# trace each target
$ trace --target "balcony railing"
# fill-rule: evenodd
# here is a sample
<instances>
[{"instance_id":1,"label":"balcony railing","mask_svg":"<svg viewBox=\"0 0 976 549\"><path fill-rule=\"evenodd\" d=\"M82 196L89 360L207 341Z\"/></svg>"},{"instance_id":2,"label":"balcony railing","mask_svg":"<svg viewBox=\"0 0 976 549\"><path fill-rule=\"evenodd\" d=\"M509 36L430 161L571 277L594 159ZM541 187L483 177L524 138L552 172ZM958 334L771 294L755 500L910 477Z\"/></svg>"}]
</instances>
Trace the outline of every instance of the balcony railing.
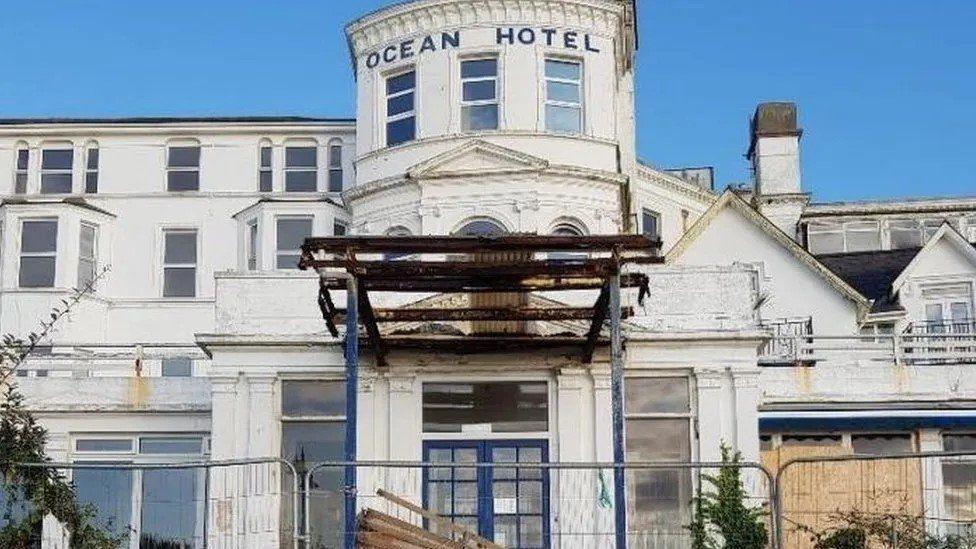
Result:
<instances>
[{"instance_id":1,"label":"balcony railing","mask_svg":"<svg viewBox=\"0 0 976 549\"><path fill-rule=\"evenodd\" d=\"M826 363L883 362L911 365L976 364L976 331L960 333L919 333L917 329L901 334L855 335L818 335L814 334L774 335L760 354L759 364L769 366L808 365Z\"/></svg>"}]
</instances>

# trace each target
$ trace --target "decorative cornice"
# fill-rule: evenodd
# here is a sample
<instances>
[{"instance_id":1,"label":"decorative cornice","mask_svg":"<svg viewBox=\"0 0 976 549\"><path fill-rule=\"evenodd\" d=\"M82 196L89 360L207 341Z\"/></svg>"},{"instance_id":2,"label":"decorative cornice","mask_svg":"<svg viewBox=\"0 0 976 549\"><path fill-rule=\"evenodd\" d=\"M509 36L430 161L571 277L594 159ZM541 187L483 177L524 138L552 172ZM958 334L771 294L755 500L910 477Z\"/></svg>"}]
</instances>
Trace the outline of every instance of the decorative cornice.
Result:
<instances>
[{"instance_id":1,"label":"decorative cornice","mask_svg":"<svg viewBox=\"0 0 976 549\"><path fill-rule=\"evenodd\" d=\"M661 172L648 165L639 162L637 165L637 175L651 180L651 182L689 197L700 201L706 206L712 204L718 197L713 192L688 182L678 177Z\"/></svg>"}]
</instances>

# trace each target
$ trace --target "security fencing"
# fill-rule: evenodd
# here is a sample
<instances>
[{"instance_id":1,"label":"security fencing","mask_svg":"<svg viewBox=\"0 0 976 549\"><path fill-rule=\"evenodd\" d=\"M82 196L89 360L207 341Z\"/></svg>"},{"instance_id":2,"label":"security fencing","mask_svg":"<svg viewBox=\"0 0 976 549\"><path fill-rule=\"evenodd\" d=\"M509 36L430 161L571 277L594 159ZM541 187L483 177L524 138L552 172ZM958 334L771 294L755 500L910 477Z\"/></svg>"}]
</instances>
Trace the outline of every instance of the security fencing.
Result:
<instances>
[{"instance_id":1,"label":"security fencing","mask_svg":"<svg viewBox=\"0 0 976 549\"><path fill-rule=\"evenodd\" d=\"M73 483L77 503L93 512L93 525L121 548L155 549L254 548L277 547L298 549L301 538L301 524L292 517L301 504L299 478L292 464L284 460L270 458L220 461L125 463L117 461L52 462L17 465L24 468L47 468L59 470ZM23 498L13 477L0 490L0 526L20 520L31 504ZM74 548L68 532L52 520L45 520L33 537L38 549L63 549Z\"/></svg>"},{"instance_id":2,"label":"security fencing","mask_svg":"<svg viewBox=\"0 0 976 549\"><path fill-rule=\"evenodd\" d=\"M522 453L512 452L507 461L477 462L472 454L460 453L455 449L440 462L393 462L317 463L306 468L303 518L307 528L309 549L352 547L355 542L364 547L392 547L403 541L431 547L446 539L468 543L465 547L558 548L580 549L614 547L673 549L691 547L696 495L714 490L704 476L717 474L722 463L547 463L520 459ZM737 463L749 507L760 510L769 535L769 546L774 546L772 514L774 510L772 477L757 463ZM349 488L354 477L357 486Z\"/></svg>"}]
</instances>

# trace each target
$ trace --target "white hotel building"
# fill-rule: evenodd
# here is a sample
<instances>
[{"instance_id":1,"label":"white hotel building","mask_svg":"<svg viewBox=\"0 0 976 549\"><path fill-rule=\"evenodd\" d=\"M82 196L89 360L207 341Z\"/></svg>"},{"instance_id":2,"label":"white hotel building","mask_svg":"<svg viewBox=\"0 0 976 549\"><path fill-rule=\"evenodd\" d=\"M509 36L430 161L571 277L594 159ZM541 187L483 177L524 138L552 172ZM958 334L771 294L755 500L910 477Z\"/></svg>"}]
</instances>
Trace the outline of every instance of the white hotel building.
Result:
<instances>
[{"instance_id":1,"label":"white hotel building","mask_svg":"<svg viewBox=\"0 0 976 549\"><path fill-rule=\"evenodd\" d=\"M274 457L303 462L344 459L345 422L356 422L358 460L612 461L609 357L601 350L589 364L567 348L488 354L392 352L387 366L377 369L366 352L359 365L356 417L346 417L343 338L329 335L316 302L318 277L295 267L304 237L338 235L643 234L662 239L666 264L646 266L651 294L625 323L625 427L627 460L715 460L724 441L756 462L788 447L832 446L862 452L976 448L976 352L910 336L972 331L976 264L976 199L955 198L818 204L801 181L800 134L794 105L770 102L757 108L746 148L756 176L750 189L716 190L709 169L660 170L636 158L634 84L637 42L634 4L623 0L416 0L369 13L346 27L358 95L355 119L279 118L0 119L0 331L25 335L55 304L109 268L20 373L18 382L50 433L49 454L58 461L146 462ZM196 473L76 472L80 492L94 502L122 493L108 513L132 525L131 547L152 536L192 547L273 547L283 526L258 533L218 522L199 502ZM484 509L459 520L512 547L587 546L555 537L564 511L535 488L511 509ZM642 530L681 529L690 496L687 483L676 477L630 483L622 498L634 546L656 545ZM381 305L462 303L465 295L401 296ZM586 333L584 325L534 322L533 334ZM44 528L43 547L68 547L63 533L53 521ZM472 485L481 501L500 501L490 482ZM320 524L309 547L330 546ZM421 325L382 325L383 330L434 330Z\"/></svg>"}]
</instances>

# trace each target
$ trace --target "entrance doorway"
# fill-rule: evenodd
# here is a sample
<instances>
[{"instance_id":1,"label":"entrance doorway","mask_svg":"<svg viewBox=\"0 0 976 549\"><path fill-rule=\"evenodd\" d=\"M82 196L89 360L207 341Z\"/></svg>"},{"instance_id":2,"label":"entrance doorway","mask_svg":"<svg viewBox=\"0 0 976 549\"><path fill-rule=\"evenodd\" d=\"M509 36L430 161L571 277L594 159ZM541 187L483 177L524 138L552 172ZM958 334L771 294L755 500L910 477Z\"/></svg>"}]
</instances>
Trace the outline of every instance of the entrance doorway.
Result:
<instances>
[{"instance_id":1,"label":"entrance doorway","mask_svg":"<svg viewBox=\"0 0 976 549\"><path fill-rule=\"evenodd\" d=\"M549 545L549 473L544 468L517 467L451 467L426 469L423 474L423 503L426 508L501 545L515 549L547 549ZM428 441L424 443L424 462L462 464L469 463L535 463L548 461L548 446L545 440L464 440L460 441ZM438 531L435 525L427 523L427 527Z\"/></svg>"}]
</instances>

